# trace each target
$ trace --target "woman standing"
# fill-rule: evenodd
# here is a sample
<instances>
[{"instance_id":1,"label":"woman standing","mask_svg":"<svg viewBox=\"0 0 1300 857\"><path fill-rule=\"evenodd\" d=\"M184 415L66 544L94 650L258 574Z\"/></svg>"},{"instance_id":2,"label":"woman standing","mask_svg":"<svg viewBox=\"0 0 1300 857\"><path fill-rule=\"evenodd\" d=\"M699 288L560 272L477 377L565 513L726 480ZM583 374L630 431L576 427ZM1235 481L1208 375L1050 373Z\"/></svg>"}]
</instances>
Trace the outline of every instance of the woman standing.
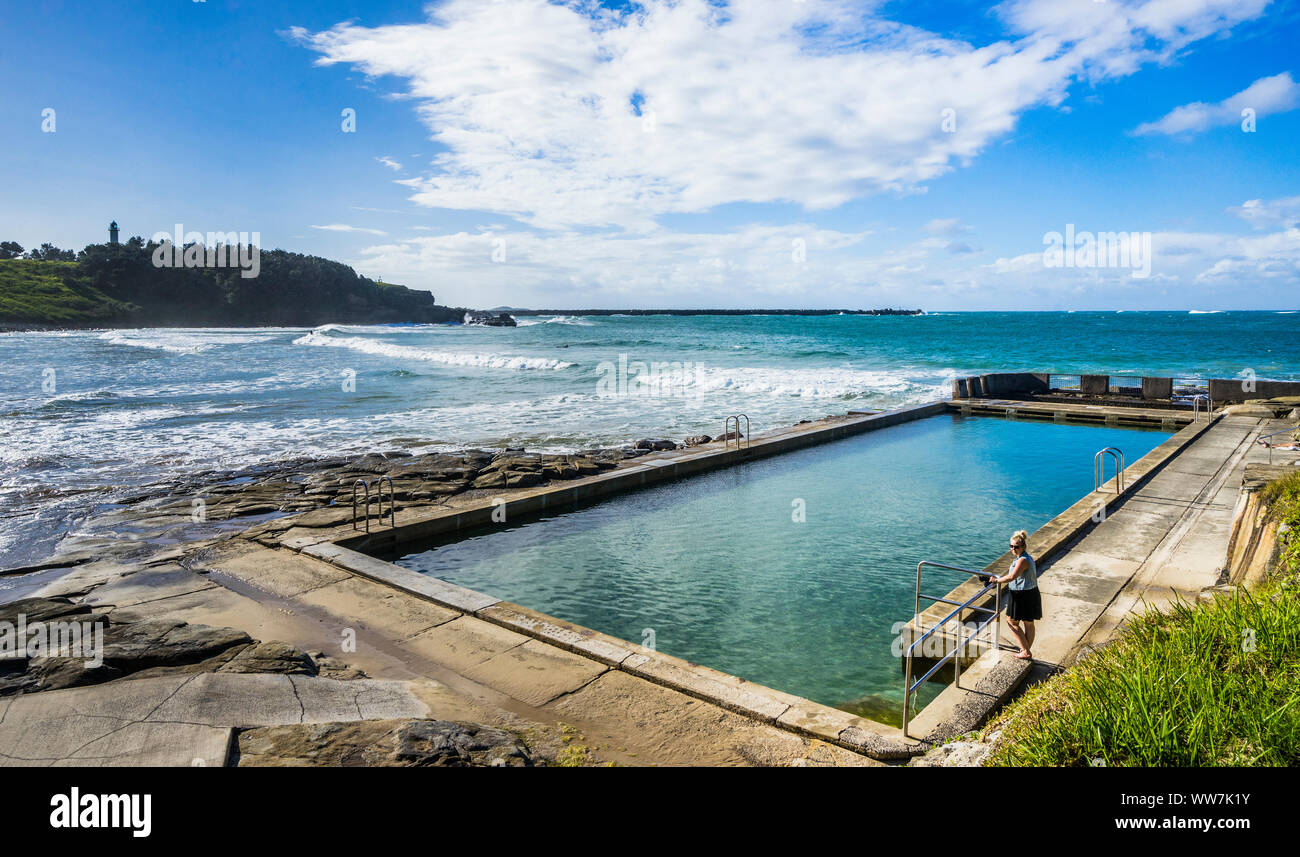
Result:
<instances>
[{"instance_id":1,"label":"woman standing","mask_svg":"<svg viewBox=\"0 0 1300 857\"><path fill-rule=\"evenodd\" d=\"M1021 529L1010 537L1010 549L1013 554L1013 561L1006 575L991 578L995 582L1008 585L1007 625L1021 646L1015 657L1021 659L1032 659L1031 649L1035 636L1035 621L1042 618L1041 598L1037 585L1037 574L1035 560L1027 551L1027 533Z\"/></svg>"}]
</instances>

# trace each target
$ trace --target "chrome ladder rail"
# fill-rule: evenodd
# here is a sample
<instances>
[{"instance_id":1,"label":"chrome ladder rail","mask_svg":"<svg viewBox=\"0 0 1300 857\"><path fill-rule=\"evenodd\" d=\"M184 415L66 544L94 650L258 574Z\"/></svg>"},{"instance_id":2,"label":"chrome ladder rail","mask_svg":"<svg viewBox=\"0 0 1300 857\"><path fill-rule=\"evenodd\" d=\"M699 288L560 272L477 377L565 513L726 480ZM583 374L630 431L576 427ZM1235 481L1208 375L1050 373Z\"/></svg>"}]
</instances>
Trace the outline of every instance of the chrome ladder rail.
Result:
<instances>
[{"instance_id":1,"label":"chrome ladder rail","mask_svg":"<svg viewBox=\"0 0 1300 857\"><path fill-rule=\"evenodd\" d=\"M1103 457L1108 455L1116 462L1116 494L1122 493L1124 489L1124 479L1126 467L1123 451L1115 447L1108 447L1097 452L1094 457L1094 491L1099 491L1104 483L1104 461Z\"/></svg>"},{"instance_id":2,"label":"chrome ladder rail","mask_svg":"<svg viewBox=\"0 0 1300 857\"><path fill-rule=\"evenodd\" d=\"M730 429L733 419L736 426L736 444L738 451L741 447L741 441L743 437L745 448L750 447L750 421L747 415L741 414L728 416L724 424L723 441L724 439L724 450L730 447ZM743 417L745 421L745 429L744 433L741 432L740 421Z\"/></svg>"},{"instance_id":3,"label":"chrome ladder rail","mask_svg":"<svg viewBox=\"0 0 1300 857\"><path fill-rule=\"evenodd\" d=\"M353 482L352 491L352 526L354 530L358 530L357 515L357 489L358 485L362 487L364 491L364 508L365 530L368 534L370 530L369 523L369 514L370 498L369 483L365 480L359 478Z\"/></svg>"},{"instance_id":4,"label":"chrome ladder rail","mask_svg":"<svg viewBox=\"0 0 1300 857\"><path fill-rule=\"evenodd\" d=\"M1207 421L1210 420L1213 407L1213 399L1207 394L1198 394L1192 397L1193 411L1193 422L1199 421L1199 413L1201 402L1206 402L1206 413Z\"/></svg>"},{"instance_id":5,"label":"chrome ladder rail","mask_svg":"<svg viewBox=\"0 0 1300 857\"><path fill-rule=\"evenodd\" d=\"M384 518L383 505L383 492L382 487L384 482L388 484L389 504L389 526L395 528L395 491L391 477L385 475L376 479L376 491L379 510L378 522L382 527Z\"/></svg>"},{"instance_id":6,"label":"chrome ladder rail","mask_svg":"<svg viewBox=\"0 0 1300 857\"><path fill-rule=\"evenodd\" d=\"M391 477L385 476L378 477L374 480L376 489L375 498L379 510L378 523L382 527L384 518L383 491L383 483L387 481L389 498L388 512L389 526L395 528L395 491ZM359 530L357 515L357 489L359 485L363 490L365 532L370 533L369 512L371 501L370 484L367 480L358 478L352 485L352 526L354 530Z\"/></svg>"},{"instance_id":7,"label":"chrome ladder rail","mask_svg":"<svg viewBox=\"0 0 1300 857\"><path fill-rule=\"evenodd\" d=\"M979 635L990 623L994 624L993 647L1000 648L1000 626L997 619L1002 610L1001 585L990 582L965 601L959 603L943 597L928 595L921 592L923 568L930 567L963 572L978 578L984 576L985 572L928 561L918 562L914 619L917 629L923 630L923 620L920 608L921 599L955 606L955 609L933 627L914 640L905 653L905 689L903 719L903 737L912 737L907 733L911 715L911 699L915 692L950 659L954 659L954 686L960 688L960 653L973 642L978 642ZM942 657L921 677L914 682L912 678L914 650L956 617L956 641L952 651ZM962 639L963 628L960 614L966 610L987 614L987 618L976 626L964 643ZM974 602L986 596L990 590L994 590L994 608L974 606Z\"/></svg>"}]
</instances>

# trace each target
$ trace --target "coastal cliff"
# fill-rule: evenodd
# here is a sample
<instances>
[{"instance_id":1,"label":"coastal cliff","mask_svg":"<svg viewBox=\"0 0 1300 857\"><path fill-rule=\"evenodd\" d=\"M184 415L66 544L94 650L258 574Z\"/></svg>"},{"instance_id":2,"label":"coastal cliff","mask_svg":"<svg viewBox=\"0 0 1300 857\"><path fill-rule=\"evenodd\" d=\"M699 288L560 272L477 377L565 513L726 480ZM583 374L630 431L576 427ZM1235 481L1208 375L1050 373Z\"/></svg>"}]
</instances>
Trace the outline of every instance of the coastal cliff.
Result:
<instances>
[{"instance_id":1,"label":"coastal cliff","mask_svg":"<svg viewBox=\"0 0 1300 857\"><path fill-rule=\"evenodd\" d=\"M326 259L282 250L258 251L256 276L246 276L248 266L196 267L156 265L157 246L135 238L123 244L88 245L74 260L0 259L0 329L132 327L313 326L328 323L460 323L466 310L438 305L432 293L378 282L357 274L350 266ZM230 258L237 258L236 248L231 247Z\"/></svg>"}]
</instances>

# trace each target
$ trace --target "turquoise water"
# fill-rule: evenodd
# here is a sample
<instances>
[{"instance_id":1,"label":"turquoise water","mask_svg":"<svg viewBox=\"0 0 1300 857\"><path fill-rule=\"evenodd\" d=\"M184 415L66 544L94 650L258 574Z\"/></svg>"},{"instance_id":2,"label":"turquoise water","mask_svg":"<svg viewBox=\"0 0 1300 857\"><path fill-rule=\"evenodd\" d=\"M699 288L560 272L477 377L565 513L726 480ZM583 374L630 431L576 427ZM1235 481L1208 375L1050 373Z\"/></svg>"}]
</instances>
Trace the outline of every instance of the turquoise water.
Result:
<instances>
[{"instance_id":1,"label":"turquoise water","mask_svg":"<svg viewBox=\"0 0 1300 857\"><path fill-rule=\"evenodd\" d=\"M1250 368L1261 378L1300 379L1300 314L1264 313L950 313L914 317L790 316L523 318L519 328L420 326L79 331L0 333L0 568L36 560L97 504L110 502L145 482L167 482L196 471L234 468L271 459L380 450L520 446L546 451L618 444L641 437L717 434L727 414L745 411L759 430L857 408L885 408L946 397L952 377L1004 370L1156 374L1230 378ZM603 385L602 366L615 368L626 361L677 363L666 384Z\"/></svg>"},{"instance_id":2,"label":"turquoise water","mask_svg":"<svg viewBox=\"0 0 1300 857\"><path fill-rule=\"evenodd\" d=\"M1005 551L1008 534L1020 528L1032 532L1093 489L1093 453L1114 444L1132 463L1169 437L1166 432L957 416L939 416L635 492L578 510L480 533L462 541L409 553L398 564L640 644L652 633L656 649L823 703L879 716L901 707L901 678L894 645L895 625L912 614L916 563L925 559L980 569ZM963 578L953 573L933 572L927 592L941 595ZM800 504L806 520L795 522Z\"/></svg>"}]
</instances>

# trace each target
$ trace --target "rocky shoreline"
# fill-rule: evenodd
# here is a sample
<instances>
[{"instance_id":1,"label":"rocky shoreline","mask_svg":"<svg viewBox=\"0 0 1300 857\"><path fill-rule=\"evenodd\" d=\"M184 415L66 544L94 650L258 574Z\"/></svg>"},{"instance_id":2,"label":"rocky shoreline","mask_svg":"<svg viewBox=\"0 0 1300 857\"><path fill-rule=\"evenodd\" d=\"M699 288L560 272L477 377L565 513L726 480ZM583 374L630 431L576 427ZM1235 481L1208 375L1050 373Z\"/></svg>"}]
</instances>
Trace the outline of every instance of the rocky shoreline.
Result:
<instances>
[{"instance_id":1,"label":"rocky shoreline","mask_svg":"<svg viewBox=\"0 0 1300 857\"><path fill-rule=\"evenodd\" d=\"M102 661L49 650L0 660L0 765L433 766L583 766L617 764L880 764L866 757L748 719L477 618L393 592L385 586L283 547L284 541L348 532L355 481L384 484L385 514L390 479L398 517L477 506L519 490L601 474L651 454L721 440L701 436L688 439L645 438L623 446L560 455L514 448L417 454L403 450L268 462L240 469L201 471L174 483L143 486L73 526L48 560L0 572L0 621L63 622L102 632ZM649 721L626 713L631 700L662 713Z\"/></svg>"},{"instance_id":2,"label":"rocky shoreline","mask_svg":"<svg viewBox=\"0 0 1300 857\"><path fill-rule=\"evenodd\" d=\"M133 489L70 528L49 557L0 571L0 578L54 569L106 557L130 562L164 546L228 537L251 529L251 535L285 530L290 526L327 528L351 521L355 486L359 519L365 516L364 490L357 480L368 482L372 500L368 515L375 520L381 512L375 496L381 490L385 515L391 497L400 511L447 504L452 498L481 496L494 491L533 487L597 474L644 455L723 439L697 435L681 443L662 438L645 438L621 447L587 449L570 454L528 452L522 448L425 453L394 450L357 455L277 460L234 469L199 471L177 479Z\"/></svg>"}]
</instances>

